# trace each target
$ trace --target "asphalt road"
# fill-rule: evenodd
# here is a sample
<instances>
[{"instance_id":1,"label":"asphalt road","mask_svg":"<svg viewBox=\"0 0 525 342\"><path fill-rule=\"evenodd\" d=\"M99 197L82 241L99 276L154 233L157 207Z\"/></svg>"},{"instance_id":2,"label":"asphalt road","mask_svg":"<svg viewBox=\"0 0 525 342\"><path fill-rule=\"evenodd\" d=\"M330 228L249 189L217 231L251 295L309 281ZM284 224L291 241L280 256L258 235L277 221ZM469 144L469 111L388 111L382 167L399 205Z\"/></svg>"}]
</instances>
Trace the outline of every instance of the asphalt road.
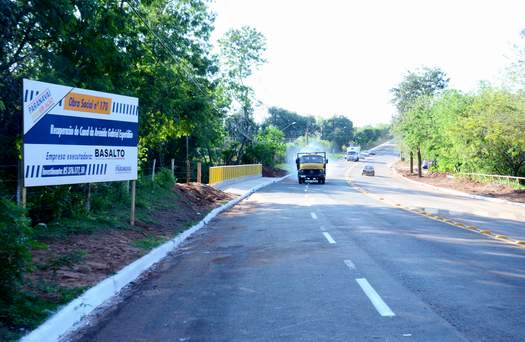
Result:
<instances>
[{"instance_id":1,"label":"asphalt road","mask_svg":"<svg viewBox=\"0 0 525 342\"><path fill-rule=\"evenodd\" d=\"M377 157L367 158L359 163L350 163L355 165L348 174L352 178L352 182L356 185L364 188L372 194L376 194L375 198L382 197L387 202L422 209L430 213L466 224L489 230L520 240L525 240L525 207L470 198L454 193L435 190L427 185L410 182L399 176L395 176L389 166L398 160L398 153L392 144L381 148L381 155ZM376 170L376 177L360 177L363 164L372 164Z\"/></svg>"},{"instance_id":2,"label":"asphalt road","mask_svg":"<svg viewBox=\"0 0 525 342\"><path fill-rule=\"evenodd\" d=\"M379 194L407 197L408 188L393 182L386 166L394 151L386 148L373 159L378 168L378 177L360 177L360 164L331 160L326 185L299 185L294 177L264 189L213 221L164 262L144 281L133 288L126 300L100 319L97 325L76 340L85 341L465 341L524 341L525 335L525 250L394 207L358 192L348 184L347 177ZM436 193L410 193L410 199L421 195L421 201L444 200ZM519 229L520 222L516 219L514 229Z\"/></svg>"}]
</instances>

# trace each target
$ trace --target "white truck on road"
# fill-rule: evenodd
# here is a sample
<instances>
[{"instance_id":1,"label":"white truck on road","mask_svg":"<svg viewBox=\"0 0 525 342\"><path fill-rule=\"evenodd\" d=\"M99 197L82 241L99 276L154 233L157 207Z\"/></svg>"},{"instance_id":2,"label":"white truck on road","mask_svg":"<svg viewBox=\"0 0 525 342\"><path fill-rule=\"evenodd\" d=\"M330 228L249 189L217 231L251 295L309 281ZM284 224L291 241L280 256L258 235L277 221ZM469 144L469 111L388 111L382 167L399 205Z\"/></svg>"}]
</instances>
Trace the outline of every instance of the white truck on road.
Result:
<instances>
[{"instance_id":1,"label":"white truck on road","mask_svg":"<svg viewBox=\"0 0 525 342\"><path fill-rule=\"evenodd\" d=\"M348 161L359 161L359 157L361 149L361 147L360 146L356 146L350 145L352 146L347 147L345 158Z\"/></svg>"}]
</instances>

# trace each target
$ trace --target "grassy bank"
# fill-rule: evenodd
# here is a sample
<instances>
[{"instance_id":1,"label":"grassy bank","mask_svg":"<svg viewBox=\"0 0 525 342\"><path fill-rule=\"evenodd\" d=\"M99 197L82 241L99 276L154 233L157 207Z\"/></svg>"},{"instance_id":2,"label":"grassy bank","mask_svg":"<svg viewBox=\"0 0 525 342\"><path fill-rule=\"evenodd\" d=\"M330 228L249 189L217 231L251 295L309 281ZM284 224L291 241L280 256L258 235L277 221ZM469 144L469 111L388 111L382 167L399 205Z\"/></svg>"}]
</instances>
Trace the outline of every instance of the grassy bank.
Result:
<instances>
[{"instance_id":1,"label":"grassy bank","mask_svg":"<svg viewBox=\"0 0 525 342\"><path fill-rule=\"evenodd\" d=\"M20 248L27 251L27 255L23 253L19 257L25 257L25 263L20 265L20 277L9 280L12 287L9 292L2 292L0 315L0 341L8 341L17 339L40 324L61 306L67 303L90 287L107 277L198 221L211 209L231 199L232 197L205 185L195 184L177 184L169 172L160 172L153 182L149 177L139 179L137 183L136 216L138 221L134 227L129 224L130 200L126 183L116 184L98 184L93 187L91 196L91 210L74 210L72 215L62 215L47 222L25 222L28 233L24 236L25 244L20 244Z\"/></svg>"}]
</instances>

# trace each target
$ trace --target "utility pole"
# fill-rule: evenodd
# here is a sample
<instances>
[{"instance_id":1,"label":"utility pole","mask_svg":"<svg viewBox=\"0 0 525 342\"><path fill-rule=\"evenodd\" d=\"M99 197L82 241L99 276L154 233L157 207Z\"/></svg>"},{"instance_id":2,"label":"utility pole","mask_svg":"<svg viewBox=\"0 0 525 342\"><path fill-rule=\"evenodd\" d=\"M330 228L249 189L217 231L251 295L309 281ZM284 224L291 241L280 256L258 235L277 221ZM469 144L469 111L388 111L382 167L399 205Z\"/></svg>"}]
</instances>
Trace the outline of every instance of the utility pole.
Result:
<instances>
[{"instance_id":1,"label":"utility pole","mask_svg":"<svg viewBox=\"0 0 525 342\"><path fill-rule=\"evenodd\" d=\"M308 127L307 125L305 135L306 141L306 145L310 144L309 143L308 138L309 140L308 133Z\"/></svg>"}]
</instances>

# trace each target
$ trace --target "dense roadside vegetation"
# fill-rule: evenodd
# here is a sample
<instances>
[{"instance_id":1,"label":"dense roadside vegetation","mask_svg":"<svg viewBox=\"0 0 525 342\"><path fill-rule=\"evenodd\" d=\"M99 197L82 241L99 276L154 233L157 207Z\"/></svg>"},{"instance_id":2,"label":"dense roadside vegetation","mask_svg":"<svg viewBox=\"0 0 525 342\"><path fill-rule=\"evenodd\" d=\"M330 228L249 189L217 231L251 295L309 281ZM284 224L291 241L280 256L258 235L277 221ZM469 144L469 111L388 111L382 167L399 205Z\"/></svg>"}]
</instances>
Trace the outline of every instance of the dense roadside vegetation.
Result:
<instances>
[{"instance_id":1,"label":"dense roadside vegetation","mask_svg":"<svg viewBox=\"0 0 525 342\"><path fill-rule=\"evenodd\" d=\"M20 164L22 119L21 95L23 78L138 97L140 105L139 126L139 178L137 188L138 220L151 220L152 211L177 202L171 190L176 179L168 168L172 158L181 169L188 155L193 171L196 160L202 162L205 182L207 166L261 162L271 167L284 160L288 150L318 140L324 148L339 151L353 140L364 145L388 135L387 127L356 129L346 116L337 116L324 120L291 112L280 108L270 108L268 117L261 125L254 121L255 93L245 82L259 66L265 62L266 37L250 27L229 30L219 41L219 53L214 55L210 41L214 20L209 0L149 1L94 0L88 1L0 0L0 131L0 232L0 340L17 329L34 327L55 308L78 294L79 289L64 289L52 284L33 284L27 278L41 266L31 262L31 255L46 248L47 239L67 239L75 234L90 234L105 229L134 229L126 223L129 209L129 189L127 183L102 183L33 188L29 189L26 210L15 205ZM57 263L70 263L86 256L80 251L74 255L58 258ZM150 180L152 161L156 160L157 176L154 181ZM145 241L146 245L153 246L157 241ZM185 179L185 172L180 172L180 178Z\"/></svg>"},{"instance_id":2,"label":"dense roadside vegetation","mask_svg":"<svg viewBox=\"0 0 525 342\"><path fill-rule=\"evenodd\" d=\"M394 130L402 143L403 148L410 159L411 169L413 156L418 156L418 172L421 177L421 164L423 159L433 161L432 169L439 172L462 173L476 173L518 176L525 176L525 88L495 87L484 83L477 91L466 93L453 89L448 89L448 80L444 72L437 68L432 69L428 68L409 73L399 85L392 90L398 113L394 123Z\"/></svg>"}]
</instances>

